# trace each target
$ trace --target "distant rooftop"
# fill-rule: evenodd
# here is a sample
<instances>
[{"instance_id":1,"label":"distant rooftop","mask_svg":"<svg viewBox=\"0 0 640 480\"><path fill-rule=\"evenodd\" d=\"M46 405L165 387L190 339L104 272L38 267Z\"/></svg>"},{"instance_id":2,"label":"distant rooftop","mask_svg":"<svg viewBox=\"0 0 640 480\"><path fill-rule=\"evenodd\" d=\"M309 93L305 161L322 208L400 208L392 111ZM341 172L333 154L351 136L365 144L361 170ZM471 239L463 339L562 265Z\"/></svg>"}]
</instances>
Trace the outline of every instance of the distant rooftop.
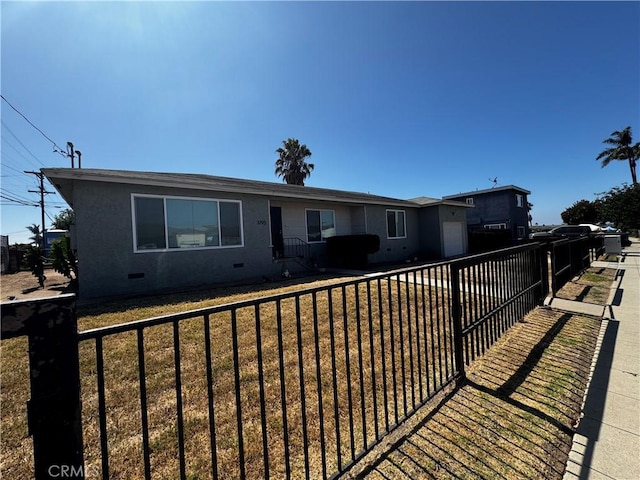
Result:
<instances>
[{"instance_id":1,"label":"distant rooftop","mask_svg":"<svg viewBox=\"0 0 640 480\"><path fill-rule=\"evenodd\" d=\"M471 191L469 192L462 192L457 194L444 196L443 199L452 199L465 196L471 196L476 195L496 192L510 190L516 191L528 195L532 193L528 190L514 185L506 185L508 186L495 187L487 189Z\"/></svg>"},{"instance_id":2,"label":"distant rooftop","mask_svg":"<svg viewBox=\"0 0 640 480\"><path fill-rule=\"evenodd\" d=\"M474 207L465 203L453 200L440 199L429 197L422 196L414 198L408 200L421 206L435 205L442 204L440 205L461 206L470 208Z\"/></svg>"}]
</instances>

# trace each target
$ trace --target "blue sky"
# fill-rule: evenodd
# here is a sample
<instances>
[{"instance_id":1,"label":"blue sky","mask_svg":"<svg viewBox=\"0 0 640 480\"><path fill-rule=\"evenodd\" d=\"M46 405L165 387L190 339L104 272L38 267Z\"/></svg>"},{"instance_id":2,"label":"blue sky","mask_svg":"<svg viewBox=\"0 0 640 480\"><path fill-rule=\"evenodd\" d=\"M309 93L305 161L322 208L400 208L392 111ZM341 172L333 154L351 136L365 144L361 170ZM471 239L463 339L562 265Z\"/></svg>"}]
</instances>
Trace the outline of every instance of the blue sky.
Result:
<instances>
[{"instance_id":1,"label":"blue sky","mask_svg":"<svg viewBox=\"0 0 640 480\"><path fill-rule=\"evenodd\" d=\"M631 181L628 164L617 161L603 169L595 159L611 132L629 126L640 141L640 2L50 2L1 2L1 94L60 148L70 141L82 152L82 167L196 173L280 182L274 175L275 149L290 136L309 146L316 168L306 185L362 192L407 199L422 195L436 197L491 187L495 176L499 186L513 184L530 190L534 224L561 223L560 213L577 201ZM38 203L36 177L20 172L47 167L69 167L70 160L53 151L53 144L2 101L1 193ZM2 200L2 232L13 243L27 240L26 224L40 223L40 208ZM66 205L58 194L46 195L47 224Z\"/></svg>"}]
</instances>

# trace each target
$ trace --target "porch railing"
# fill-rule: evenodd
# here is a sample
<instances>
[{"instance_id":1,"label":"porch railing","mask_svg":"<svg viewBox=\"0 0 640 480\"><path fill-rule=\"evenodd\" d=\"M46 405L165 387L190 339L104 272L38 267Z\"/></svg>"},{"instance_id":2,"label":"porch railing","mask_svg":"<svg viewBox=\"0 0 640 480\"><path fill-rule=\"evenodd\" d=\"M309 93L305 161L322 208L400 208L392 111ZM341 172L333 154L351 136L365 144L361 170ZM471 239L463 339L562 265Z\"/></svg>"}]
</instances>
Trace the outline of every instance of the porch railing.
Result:
<instances>
[{"instance_id":1,"label":"porch railing","mask_svg":"<svg viewBox=\"0 0 640 480\"><path fill-rule=\"evenodd\" d=\"M288 237L283 239L284 243L284 258L290 258L299 259L307 262L310 258L310 245L302 239L295 237Z\"/></svg>"}]
</instances>

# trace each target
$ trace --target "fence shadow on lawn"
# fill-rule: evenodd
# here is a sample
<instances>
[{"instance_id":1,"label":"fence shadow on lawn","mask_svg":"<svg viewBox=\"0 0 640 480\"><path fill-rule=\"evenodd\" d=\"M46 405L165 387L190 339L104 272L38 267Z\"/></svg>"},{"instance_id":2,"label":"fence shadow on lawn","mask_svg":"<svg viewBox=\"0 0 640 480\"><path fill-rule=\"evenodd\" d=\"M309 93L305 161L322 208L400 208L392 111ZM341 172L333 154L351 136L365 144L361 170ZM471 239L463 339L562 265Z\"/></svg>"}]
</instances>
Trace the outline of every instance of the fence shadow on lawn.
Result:
<instances>
[{"instance_id":1,"label":"fence shadow on lawn","mask_svg":"<svg viewBox=\"0 0 640 480\"><path fill-rule=\"evenodd\" d=\"M258 297L264 293L271 294L278 290L286 290L303 289L317 282L336 282L350 278L355 275L342 272L330 273L322 273L314 272L283 279L256 279L252 282L219 284L204 286L197 288L169 290L165 292L146 295L135 294L135 296L114 298L108 297L82 301L78 305L78 317L117 313L132 309L152 307L159 307L171 304L186 303L198 303L210 300L213 305L217 298L227 298L231 296L249 296L253 298Z\"/></svg>"},{"instance_id":2,"label":"fence shadow on lawn","mask_svg":"<svg viewBox=\"0 0 640 480\"><path fill-rule=\"evenodd\" d=\"M600 323L599 319L538 308L514 327L486 355L471 366L468 381L434 410L427 412L415 426L375 461L359 472L358 478L406 479L421 478L483 478L562 479L575 426L581 411L582 394L585 390Z\"/></svg>"}]
</instances>

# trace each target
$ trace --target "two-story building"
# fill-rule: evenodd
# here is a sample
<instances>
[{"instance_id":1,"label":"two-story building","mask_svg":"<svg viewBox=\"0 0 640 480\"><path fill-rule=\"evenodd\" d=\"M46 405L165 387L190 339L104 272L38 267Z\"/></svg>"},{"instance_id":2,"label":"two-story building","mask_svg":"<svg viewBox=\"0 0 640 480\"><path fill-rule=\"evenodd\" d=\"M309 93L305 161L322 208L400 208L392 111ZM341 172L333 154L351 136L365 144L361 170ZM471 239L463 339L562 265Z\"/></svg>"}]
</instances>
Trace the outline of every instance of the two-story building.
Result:
<instances>
[{"instance_id":1,"label":"two-story building","mask_svg":"<svg viewBox=\"0 0 640 480\"><path fill-rule=\"evenodd\" d=\"M474 207L467 212L467 227L469 232L485 229L490 230L510 230L512 242L528 238L529 232L529 219L528 196L531 192L523 188L512 185L505 186L467 192L446 196L442 199L463 202Z\"/></svg>"}]
</instances>

